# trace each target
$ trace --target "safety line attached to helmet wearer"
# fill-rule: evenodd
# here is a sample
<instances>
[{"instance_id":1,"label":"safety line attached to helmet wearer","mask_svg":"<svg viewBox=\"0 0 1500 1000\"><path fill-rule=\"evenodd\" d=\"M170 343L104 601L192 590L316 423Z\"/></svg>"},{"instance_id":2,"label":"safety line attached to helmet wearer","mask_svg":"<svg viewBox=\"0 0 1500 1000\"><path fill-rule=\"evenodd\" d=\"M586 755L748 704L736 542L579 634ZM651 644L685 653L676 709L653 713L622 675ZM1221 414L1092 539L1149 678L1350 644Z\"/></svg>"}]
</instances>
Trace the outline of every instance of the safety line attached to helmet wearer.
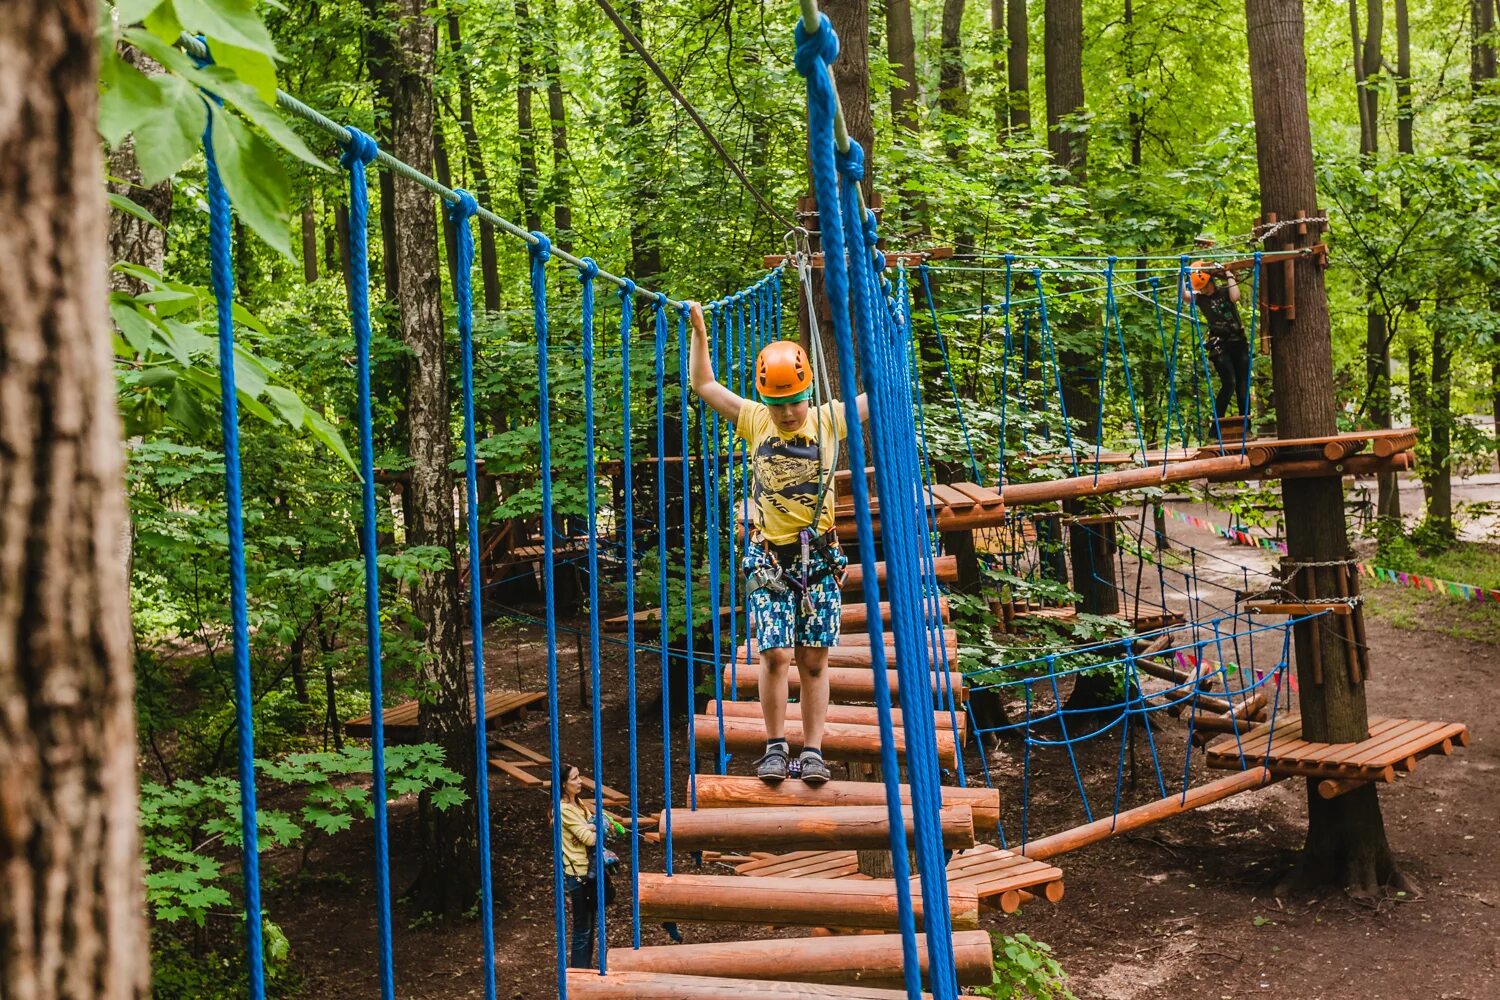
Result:
<instances>
[{"instance_id":1,"label":"safety line attached to helmet wearer","mask_svg":"<svg viewBox=\"0 0 1500 1000\"><path fill-rule=\"evenodd\" d=\"M832 393L828 384L822 339L818 332L816 305L812 287L812 258L807 230L795 230L797 271L807 309L809 333L809 358L812 370L813 400L815 408L815 445L819 474L819 487L815 500L810 528L816 532L827 494L831 488L836 475L837 461L825 464L822 450L825 428L836 430L836 419L832 403Z\"/></svg>"}]
</instances>

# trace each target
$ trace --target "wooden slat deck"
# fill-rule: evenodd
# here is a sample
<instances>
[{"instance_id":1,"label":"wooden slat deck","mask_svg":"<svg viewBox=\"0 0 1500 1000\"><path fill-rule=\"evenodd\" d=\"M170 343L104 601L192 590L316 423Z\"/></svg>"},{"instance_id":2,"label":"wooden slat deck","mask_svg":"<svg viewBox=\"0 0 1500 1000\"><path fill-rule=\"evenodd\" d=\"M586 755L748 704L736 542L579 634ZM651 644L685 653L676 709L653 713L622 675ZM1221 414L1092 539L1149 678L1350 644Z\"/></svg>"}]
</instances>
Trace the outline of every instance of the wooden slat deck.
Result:
<instances>
[{"instance_id":1,"label":"wooden slat deck","mask_svg":"<svg viewBox=\"0 0 1500 1000\"><path fill-rule=\"evenodd\" d=\"M485 716L487 724L494 725L517 721L524 718L530 706L546 699L546 692L495 691L486 695ZM419 702L412 700L382 711L384 737L387 743L397 744L415 742L419 735ZM345 734L350 737L367 738L371 736L372 715L368 713L344 723Z\"/></svg>"},{"instance_id":2,"label":"wooden slat deck","mask_svg":"<svg viewBox=\"0 0 1500 1000\"><path fill-rule=\"evenodd\" d=\"M1325 743L1303 740L1299 716L1279 718L1273 731L1269 723L1259 725L1236 740L1232 734L1222 736L1207 747L1208 767L1236 770L1265 763L1273 774L1280 776L1298 775L1312 777L1391 782L1397 770L1409 772L1415 768L1417 759L1434 753L1450 755L1455 747L1468 746L1469 732L1464 724L1402 719L1370 718L1370 737L1357 743Z\"/></svg>"},{"instance_id":3,"label":"wooden slat deck","mask_svg":"<svg viewBox=\"0 0 1500 1000\"><path fill-rule=\"evenodd\" d=\"M495 742L500 750L491 752L489 763L491 769L505 775L524 787L550 791L551 759L511 740L500 740ZM604 784L602 788L604 804L607 809L629 808L629 796ZM590 777L583 775L581 779L584 790L584 798L592 802L594 783Z\"/></svg>"},{"instance_id":4,"label":"wooden slat deck","mask_svg":"<svg viewBox=\"0 0 1500 1000\"><path fill-rule=\"evenodd\" d=\"M1063 872L1054 866L992 845L982 844L954 854L947 867L949 885L964 887L976 892L982 903L1007 913L1014 912L1029 895L1041 895L1055 904L1063 898ZM864 880L870 878L858 872L857 851L798 851L778 855L752 854L752 860L734 865L737 874L756 877Z\"/></svg>"}]
</instances>

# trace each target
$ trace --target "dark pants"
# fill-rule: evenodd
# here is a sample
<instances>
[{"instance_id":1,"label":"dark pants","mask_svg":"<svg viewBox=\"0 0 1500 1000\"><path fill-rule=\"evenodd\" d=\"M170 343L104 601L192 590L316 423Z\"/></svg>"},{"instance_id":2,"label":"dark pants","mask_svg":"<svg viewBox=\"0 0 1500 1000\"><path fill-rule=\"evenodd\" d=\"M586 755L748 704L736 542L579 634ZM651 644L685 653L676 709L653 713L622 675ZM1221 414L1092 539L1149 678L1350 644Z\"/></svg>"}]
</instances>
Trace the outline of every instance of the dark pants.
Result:
<instances>
[{"instance_id":1,"label":"dark pants","mask_svg":"<svg viewBox=\"0 0 1500 1000\"><path fill-rule=\"evenodd\" d=\"M1227 339L1221 341L1217 349L1210 357L1220 381L1220 388L1215 397L1215 416L1221 419L1227 414L1231 402L1236 402L1241 416L1248 416L1248 400L1250 384L1250 349L1247 339Z\"/></svg>"},{"instance_id":2,"label":"dark pants","mask_svg":"<svg viewBox=\"0 0 1500 1000\"><path fill-rule=\"evenodd\" d=\"M586 968L594 966L594 954L597 896L594 885L582 878L565 874L564 885L572 912L572 927L570 937L568 967Z\"/></svg>"}]
</instances>

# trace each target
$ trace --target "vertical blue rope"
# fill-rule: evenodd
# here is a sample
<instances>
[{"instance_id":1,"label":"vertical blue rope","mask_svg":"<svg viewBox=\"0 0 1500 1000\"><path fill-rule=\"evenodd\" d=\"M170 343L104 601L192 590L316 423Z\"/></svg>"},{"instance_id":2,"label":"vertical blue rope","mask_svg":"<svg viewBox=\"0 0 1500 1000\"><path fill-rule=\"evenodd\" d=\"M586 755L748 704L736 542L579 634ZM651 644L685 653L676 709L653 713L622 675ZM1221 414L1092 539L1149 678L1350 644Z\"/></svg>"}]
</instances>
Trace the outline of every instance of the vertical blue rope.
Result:
<instances>
[{"instance_id":1,"label":"vertical blue rope","mask_svg":"<svg viewBox=\"0 0 1500 1000\"><path fill-rule=\"evenodd\" d=\"M1071 425L1064 396L1060 368L1054 342L1051 334L1041 270L1035 267L1032 272L1037 288L1040 332L1051 358L1061 414L1073 475L1079 475L1079 466L1071 432Z\"/></svg>"},{"instance_id":2,"label":"vertical blue rope","mask_svg":"<svg viewBox=\"0 0 1500 1000\"><path fill-rule=\"evenodd\" d=\"M594 281L600 270L592 258L584 257L584 267L577 275L581 283L581 325L584 374L586 499L588 540L586 545L588 574L591 706L594 794L596 909L595 931L599 951L598 966L601 975L607 972L605 836L602 712L598 573L597 508L594 395L594 336L595 304Z\"/></svg>"},{"instance_id":3,"label":"vertical blue rope","mask_svg":"<svg viewBox=\"0 0 1500 1000\"><path fill-rule=\"evenodd\" d=\"M212 288L215 294L221 394L221 423L225 456L225 485L235 677L234 693L237 742L237 767L241 800L242 860L245 891L246 947L250 997L260 1000L265 994L259 850L254 763L253 699L250 672L247 596L233 318L234 287L231 206L218 171L210 124L202 136L207 168L210 226L209 238ZM361 398L368 404L368 391ZM380 718L377 703L374 718Z\"/></svg>"},{"instance_id":4,"label":"vertical blue rope","mask_svg":"<svg viewBox=\"0 0 1500 1000\"><path fill-rule=\"evenodd\" d=\"M633 308L635 285L627 280L627 286L619 291L621 302L620 339L621 345L622 465L625 522L624 539L627 695L629 758L629 790L631 814L631 906L632 944L635 949L641 947L641 929L639 891L639 859L640 827L639 820L636 631L636 580L634 496L631 413L631 374L630 341L634 318Z\"/></svg>"},{"instance_id":5,"label":"vertical blue rope","mask_svg":"<svg viewBox=\"0 0 1500 1000\"><path fill-rule=\"evenodd\" d=\"M663 756L663 808L660 831L664 850L665 874L671 876L673 872L672 830L671 817L673 799L671 722L670 717L670 642L667 526L665 418L665 343L668 333L664 302L659 297L654 306L656 432L657 473L656 478L658 571L659 595L659 635ZM684 465L683 479L686 484L686 470Z\"/></svg>"},{"instance_id":6,"label":"vertical blue rope","mask_svg":"<svg viewBox=\"0 0 1500 1000\"><path fill-rule=\"evenodd\" d=\"M466 493L470 598L470 623L473 669L473 692L475 712L476 814L481 889L480 910L485 965L484 980L486 1000L495 1000L496 993L487 740L486 695L484 669L481 556L474 401L474 370L472 273L474 261L474 243L470 219L477 214L478 204L469 192L457 188L458 201L445 207L457 235L454 286L462 366Z\"/></svg>"},{"instance_id":7,"label":"vertical blue rope","mask_svg":"<svg viewBox=\"0 0 1500 1000\"><path fill-rule=\"evenodd\" d=\"M704 508L709 585L709 601L713 623L711 640L715 709L718 737L715 765L718 774L725 774L727 765L724 712L722 704L721 631L719 627L719 561L720 548L719 523L718 454L720 449L717 412L706 406L700 396L697 402L704 497ZM728 317L721 317L719 308L708 310L710 361L716 373L719 369L720 339L723 330L730 321Z\"/></svg>"},{"instance_id":8,"label":"vertical blue rope","mask_svg":"<svg viewBox=\"0 0 1500 1000\"><path fill-rule=\"evenodd\" d=\"M1163 439L1163 469L1166 465L1173 438L1173 417L1177 416L1178 426L1183 432L1184 449L1186 446L1185 429L1181 428L1182 420L1176 390L1176 369L1175 360L1169 353L1161 312L1162 308L1159 297L1160 289L1160 279L1153 275L1149 280L1154 311L1154 316L1167 379L1167 414Z\"/></svg>"},{"instance_id":9,"label":"vertical blue rope","mask_svg":"<svg viewBox=\"0 0 1500 1000\"><path fill-rule=\"evenodd\" d=\"M690 432L688 314L685 304L679 311L678 324L680 413L680 442L683 465L682 512L683 516L685 620L686 727L688 800L689 809L696 809L696 742L693 731L696 702L696 679L697 667L694 646L694 581L692 551L691 480L687 466L690 456ZM667 304L665 294L659 293L658 303L664 310Z\"/></svg>"},{"instance_id":10,"label":"vertical blue rope","mask_svg":"<svg viewBox=\"0 0 1500 1000\"><path fill-rule=\"evenodd\" d=\"M537 242L530 246L530 280L533 304L533 323L537 341L539 451L542 502L543 566L547 655L549 738L554 866L554 916L556 928L558 993L560 1000L566 1000L567 941L563 881L561 798L560 750L554 540L548 337L547 289L545 264L551 255L551 241L544 233L532 232Z\"/></svg>"}]
</instances>

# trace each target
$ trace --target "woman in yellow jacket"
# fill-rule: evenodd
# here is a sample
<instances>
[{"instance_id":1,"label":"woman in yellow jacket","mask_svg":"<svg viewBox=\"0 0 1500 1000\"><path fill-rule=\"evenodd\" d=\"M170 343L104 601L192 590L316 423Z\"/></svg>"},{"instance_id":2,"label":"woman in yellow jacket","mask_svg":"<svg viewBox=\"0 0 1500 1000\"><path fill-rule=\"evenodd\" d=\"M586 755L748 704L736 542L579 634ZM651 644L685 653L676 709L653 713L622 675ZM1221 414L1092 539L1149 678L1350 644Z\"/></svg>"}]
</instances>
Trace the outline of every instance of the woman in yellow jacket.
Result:
<instances>
[{"instance_id":1,"label":"woman in yellow jacket","mask_svg":"<svg viewBox=\"0 0 1500 1000\"><path fill-rule=\"evenodd\" d=\"M598 832L593 815L581 795L583 787L581 774L576 766L561 763L559 770L564 777L561 795L562 850L564 885L572 911L573 924L569 944L569 967L590 967L593 963L597 899L597 881L590 869ZM624 834L624 828L615 817L605 812L606 830L613 835Z\"/></svg>"}]
</instances>

